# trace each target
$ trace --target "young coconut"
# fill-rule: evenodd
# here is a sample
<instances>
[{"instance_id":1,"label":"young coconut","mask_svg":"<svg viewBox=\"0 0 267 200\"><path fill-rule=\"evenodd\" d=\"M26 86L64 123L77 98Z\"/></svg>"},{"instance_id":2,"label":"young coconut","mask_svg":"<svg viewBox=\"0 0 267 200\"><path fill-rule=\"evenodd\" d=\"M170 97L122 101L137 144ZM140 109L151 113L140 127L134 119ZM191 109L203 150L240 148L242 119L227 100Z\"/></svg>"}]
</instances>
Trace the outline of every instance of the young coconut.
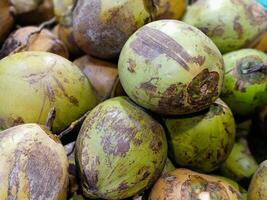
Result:
<instances>
[{"instance_id":1,"label":"young coconut","mask_svg":"<svg viewBox=\"0 0 267 200\"><path fill-rule=\"evenodd\" d=\"M91 111L84 122L77 139L76 144L76 161L84 195L89 198L116 199L122 199L133 196L140 193L151 186L154 182L161 174L165 164L167 156L167 143L163 127L140 108L125 97L117 97L106 101L100 104Z\"/></svg>"},{"instance_id":2,"label":"young coconut","mask_svg":"<svg viewBox=\"0 0 267 200\"><path fill-rule=\"evenodd\" d=\"M112 59L117 57L128 38L139 28L148 22L152 20L152 1L136 0L119 0L115 1L105 0L79 0L73 14L73 18L74 38L80 48L89 55L104 59Z\"/></svg>"},{"instance_id":3,"label":"young coconut","mask_svg":"<svg viewBox=\"0 0 267 200\"><path fill-rule=\"evenodd\" d=\"M267 185L267 161L263 161L265 162L262 162L254 175L250 183L248 193L248 200L263 200L267 199L267 189L266 191Z\"/></svg>"},{"instance_id":4,"label":"young coconut","mask_svg":"<svg viewBox=\"0 0 267 200\"><path fill-rule=\"evenodd\" d=\"M211 172L220 166L227 158L231 152L235 139L235 122L231 111L227 105L219 99L215 103L211 105L209 109L203 113L192 116L186 116L173 119L171 118L165 119L165 124L167 128L168 134L169 153L171 158L175 164L184 167L189 167L195 170L205 172Z\"/></svg>"},{"instance_id":5,"label":"young coconut","mask_svg":"<svg viewBox=\"0 0 267 200\"><path fill-rule=\"evenodd\" d=\"M266 31L267 27L267 13L261 4L257 3L257 1L253 0L198 0L197 2L188 7L187 11L183 19L183 21L196 27L202 30L206 35L210 37L222 53L233 51L248 46L257 39Z\"/></svg>"},{"instance_id":6,"label":"young coconut","mask_svg":"<svg viewBox=\"0 0 267 200\"><path fill-rule=\"evenodd\" d=\"M172 199L179 200L216 200L243 200L242 195L238 190L226 181L223 180L223 179L208 175L198 173L185 169L177 169L162 176L156 183L153 187L148 200L174 200Z\"/></svg>"},{"instance_id":7,"label":"young coconut","mask_svg":"<svg viewBox=\"0 0 267 200\"><path fill-rule=\"evenodd\" d=\"M1 199L18 199L22 200L27 199L38 199L61 200L67 200L68 184L68 160L63 147L59 140L44 127L42 127L36 124L25 124L10 128L4 131L0 132L0 145L1 149L0 162L0 175L1 179L0 184L0 191Z\"/></svg>"},{"instance_id":8,"label":"young coconut","mask_svg":"<svg viewBox=\"0 0 267 200\"><path fill-rule=\"evenodd\" d=\"M84 56L74 61L74 64L78 66L84 73L90 81L96 93L96 96L99 102L103 101L109 98L110 98L112 91L114 85L118 77L118 72L117 67L115 64L97 59L90 56Z\"/></svg>"},{"instance_id":9,"label":"young coconut","mask_svg":"<svg viewBox=\"0 0 267 200\"><path fill-rule=\"evenodd\" d=\"M131 36L123 48L120 56L118 65L120 81L125 91L131 99L140 105L155 112L165 114L184 114L193 113L209 107L218 97L222 89L224 69L222 55L212 41L199 30L182 22L174 20L160 20L148 24L144 26Z\"/></svg>"},{"instance_id":10,"label":"young coconut","mask_svg":"<svg viewBox=\"0 0 267 200\"><path fill-rule=\"evenodd\" d=\"M73 64L69 61L62 57L48 52L23 52L11 55L6 57L0 61L0 89L3 93L0 97L0 101L3 106L0 107L0 128L4 129L23 123L33 123L44 124L47 116L53 107L57 113L52 127L53 132L58 132L66 128L74 121L79 118L85 113L96 105L96 98L94 92L90 83L84 74L80 71L78 67Z\"/></svg>"},{"instance_id":11,"label":"young coconut","mask_svg":"<svg viewBox=\"0 0 267 200\"><path fill-rule=\"evenodd\" d=\"M222 164L220 168L222 175L232 179L236 181L241 181L245 179L250 179L258 168L258 164L257 163L251 154L247 144L245 140L241 140L237 142L236 142L229 156L226 161Z\"/></svg>"},{"instance_id":12,"label":"young coconut","mask_svg":"<svg viewBox=\"0 0 267 200\"><path fill-rule=\"evenodd\" d=\"M3 45L3 46L0 52L0 59L14 53L25 51L42 51L54 53L66 58L69 56L68 51L64 44L58 39L47 29L41 29L37 27L33 26L28 26L19 29L9 36Z\"/></svg>"},{"instance_id":13,"label":"young coconut","mask_svg":"<svg viewBox=\"0 0 267 200\"><path fill-rule=\"evenodd\" d=\"M0 44L4 41L10 32L14 23L14 21L13 17L10 12L10 9L8 0L1 0L0 3L0 36Z\"/></svg>"},{"instance_id":14,"label":"young coconut","mask_svg":"<svg viewBox=\"0 0 267 200\"><path fill-rule=\"evenodd\" d=\"M246 117L254 113L256 109L261 107L265 105L267 101L267 95L266 91L267 85L267 56L265 53L258 51L254 49L244 49L233 52L224 55L225 68L224 87L222 92L221 97L227 104L231 109L235 115L242 117Z\"/></svg>"}]
</instances>

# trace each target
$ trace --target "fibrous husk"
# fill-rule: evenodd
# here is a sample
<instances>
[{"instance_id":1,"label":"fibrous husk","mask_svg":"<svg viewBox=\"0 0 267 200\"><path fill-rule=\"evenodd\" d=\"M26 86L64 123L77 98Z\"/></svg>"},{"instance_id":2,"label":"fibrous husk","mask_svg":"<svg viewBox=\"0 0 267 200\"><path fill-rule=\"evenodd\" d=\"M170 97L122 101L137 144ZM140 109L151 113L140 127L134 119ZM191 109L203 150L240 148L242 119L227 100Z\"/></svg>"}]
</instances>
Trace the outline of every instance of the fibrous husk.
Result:
<instances>
[{"instance_id":1,"label":"fibrous husk","mask_svg":"<svg viewBox=\"0 0 267 200\"><path fill-rule=\"evenodd\" d=\"M74 61L74 65L75 64L80 68L90 81L94 89L95 89L97 98L100 102L110 98L111 94L113 88L117 78L118 78L118 72L117 67L115 64L97 59L90 56L84 56Z\"/></svg>"},{"instance_id":2,"label":"fibrous husk","mask_svg":"<svg viewBox=\"0 0 267 200\"><path fill-rule=\"evenodd\" d=\"M10 32L12 28L14 21L14 19L12 15L11 14L9 5L8 0L1 0L0 3L0 36L0 44L4 41Z\"/></svg>"},{"instance_id":3,"label":"fibrous husk","mask_svg":"<svg viewBox=\"0 0 267 200\"><path fill-rule=\"evenodd\" d=\"M66 58L70 57L67 49L65 45L58 39L47 29L41 29L37 27L33 26L26 26L28 27L23 27L19 29L10 35L5 42L1 51L0 52L0 59L2 56L2 58L11 54L12 54L24 51L41 51L50 52L61 56Z\"/></svg>"}]
</instances>

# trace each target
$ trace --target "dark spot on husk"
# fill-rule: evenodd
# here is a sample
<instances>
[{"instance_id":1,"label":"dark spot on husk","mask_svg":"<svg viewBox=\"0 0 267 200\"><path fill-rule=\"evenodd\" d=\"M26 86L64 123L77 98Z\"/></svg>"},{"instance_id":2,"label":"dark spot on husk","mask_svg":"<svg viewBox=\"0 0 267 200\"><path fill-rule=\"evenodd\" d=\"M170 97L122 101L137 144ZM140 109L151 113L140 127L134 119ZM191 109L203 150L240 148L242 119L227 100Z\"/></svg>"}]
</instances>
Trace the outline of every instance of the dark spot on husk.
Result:
<instances>
[{"instance_id":1,"label":"dark spot on husk","mask_svg":"<svg viewBox=\"0 0 267 200\"><path fill-rule=\"evenodd\" d=\"M189 178L182 184L181 189L181 199L190 199L195 200L199 199L199 194L203 192L207 192L210 193L210 196L215 196L219 198L219 199L226 200L230 199L230 198L225 187L219 182L215 182L209 181L205 179L200 176L196 175L189 175Z\"/></svg>"},{"instance_id":2,"label":"dark spot on husk","mask_svg":"<svg viewBox=\"0 0 267 200\"><path fill-rule=\"evenodd\" d=\"M207 27L199 27L200 30L206 35L208 35L209 31L209 28Z\"/></svg>"},{"instance_id":3,"label":"dark spot on husk","mask_svg":"<svg viewBox=\"0 0 267 200\"><path fill-rule=\"evenodd\" d=\"M132 73L136 72L135 71L136 64L134 60L133 59L129 59L128 62L128 70Z\"/></svg>"},{"instance_id":4,"label":"dark spot on husk","mask_svg":"<svg viewBox=\"0 0 267 200\"><path fill-rule=\"evenodd\" d=\"M223 35L225 30L224 29L224 25L218 25L211 31L212 32L207 34L211 37L216 36L222 36Z\"/></svg>"},{"instance_id":5,"label":"dark spot on husk","mask_svg":"<svg viewBox=\"0 0 267 200\"><path fill-rule=\"evenodd\" d=\"M193 105L199 104L200 105L208 105L212 103L215 95L216 97L218 94L218 88L219 74L216 72L209 72L208 69L205 69L195 77L188 86L187 91L189 95L188 98L188 102Z\"/></svg>"},{"instance_id":6,"label":"dark spot on husk","mask_svg":"<svg viewBox=\"0 0 267 200\"><path fill-rule=\"evenodd\" d=\"M173 110L173 108L178 108L183 107L184 104L185 92L183 89L184 88L187 86L181 83L177 83L179 84L173 84L168 87L164 92L159 102L158 109L160 111L169 112L170 114Z\"/></svg>"},{"instance_id":7,"label":"dark spot on husk","mask_svg":"<svg viewBox=\"0 0 267 200\"><path fill-rule=\"evenodd\" d=\"M13 32L4 43L2 46L1 50L0 51L0 59L1 59L7 56L11 53L16 49L22 45L15 37L15 35Z\"/></svg>"},{"instance_id":8,"label":"dark spot on husk","mask_svg":"<svg viewBox=\"0 0 267 200\"><path fill-rule=\"evenodd\" d=\"M86 180L86 185L85 187L87 188L91 191L97 191L98 173L99 173L97 168L100 164L100 161L98 156L96 156L93 160L92 158L89 163L89 155L88 154L84 156L86 156L87 160L84 161L84 165L88 165L86 169L84 169L84 173Z\"/></svg>"},{"instance_id":9,"label":"dark spot on husk","mask_svg":"<svg viewBox=\"0 0 267 200\"><path fill-rule=\"evenodd\" d=\"M131 140L135 137L137 129L133 127L129 127L128 119L123 119L119 116L121 115L123 116L122 112L118 109L114 108L107 113L97 125L97 129L98 128L102 130L103 128L107 129L105 130L106 134L102 136L101 143L103 149L105 153L110 154L116 156L125 156L127 152L128 152L130 148L130 144Z\"/></svg>"},{"instance_id":10,"label":"dark spot on husk","mask_svg":"<svg viewBox=\"0 0 267 200\"><path fill-rule=\"evenodd\" d=\"M233 27L234 31L237 32L238 38L241 39L243 34L243 28L241 24L240 23L240 16L236 16L234 20Z\"/></svg>"},{"instance_id":11,"label":"dark spot on husk","mask_svg":"<svg viewBox=\"0 0 267 200\"><path fill-rule=\"evenodd\" d=\"M153 80L158 80L158 78L151 78L149 81L142 83L141 82L140 89L144 90L147 95L151 97L155 95L153 94L155 94L157 90L157 86L152 83Z\"/></svg>"},{"instance_id":12,"label":"dark spot on husk","mask_svg":"<svg viewBox=\"0 0 267 200\"><path fill-rule=\"evenodd\" d=\"M162 142L161 141L153 140L152 140L150 144L150 147L154 153L159 153L161 149L162 145Z\"/></svg>"},{"instance_id":13,"label":"dark spot on husk","mask_svg":"<svg viewBox=\"0 0 267 200\"><path fill-rule=\"evenodd\" d=\"M153 28L147 27L142 27L136 34L136 39L131 42L130 47L134 50L136 54L150 60L152 60L163 54L168 57L171 58L181 65L184 69L188 71L190 69L188 65L193 59L185 49L171 37L166 34L163 32Z\"/></svg>"},{"instance_id":14,"label":"dark spot on husk","mask_svg":"<svg viewBox=\"0 0 267 200\"><path fill-rule=\"evenodd\" d=\"M206 56L200 56L200 55L196 57L192 57L192 62L198 64L200 66L202 66L204 63L206 58L204 57Z\"/></svg>"},{"instance_id":15,"label":"dark spot on husk","mask_svg":"<svg viewBox=\"0 0 267 200\"><path fill-rule=\"evenodd\" d=\"M245 85L246 83L242 80L238 80L237 82L236 80L235 86L235 90L237 90L241 92L246 92L246 88Z\"/></svg>"},{"instance_id":16,"label":"dark spot on husk","mask_svg":"<svg viewBox=\"0 0 267 200\"><path fill-rule=\"evenodd\" d=\"M249 21L251 24L252 25L260 25L267 21L267 13L262 6L261 6L257 3L256 2L252 2L251 4L246 7L246 13L248 17Z\"/></svg>"},{"instance_id":17,"label":"dark spot on husk","mask_svg":"<svg viewBox=\"0 0 267 200\"><path fill-rule=\"evenodd\" d=\"M120 184L118 188L119 191L127 190L129 186L128 186L127 182L124 182L120 183Z\"/></svg>"},{"instance_id":18,"label":"dark spot on husk","mask_svg":"<svg viewBox=\"0 0 267 200\"><path fill-rule=\"evenodd\" d=\"M25 123L22 117L18 117L14 119L13 120L12 126L16 126L22 124L24 124Z\"/></svg>"}]
</instances>

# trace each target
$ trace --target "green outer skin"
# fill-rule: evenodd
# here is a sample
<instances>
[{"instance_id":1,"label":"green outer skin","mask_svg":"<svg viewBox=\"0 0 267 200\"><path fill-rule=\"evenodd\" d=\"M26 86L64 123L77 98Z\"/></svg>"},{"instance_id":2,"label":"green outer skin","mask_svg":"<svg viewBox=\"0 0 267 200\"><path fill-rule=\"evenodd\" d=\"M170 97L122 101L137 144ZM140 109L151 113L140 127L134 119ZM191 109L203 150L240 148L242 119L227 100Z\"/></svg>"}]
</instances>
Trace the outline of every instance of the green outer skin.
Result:
<instances>
[{"instance_id":1,"label":"green outer skin","mask_svg":"<svg viewBox=\"0 0 267 200\"><path fill-rule=\"evenodd\" d=\"M36 124L23 124L0 132L0 147L1 151L0 158L0 175L1 179L0 184L0 192L1 200L8 200L12 199L25 200L39 199L60 200L67 200L68 182L68 160L61 142L55 140L53 135L43 128Z\"/></svg>"},{"instance_id":2,"label":"green outer skin","mask_svg":"<svg viewBox=\"0 0 267 200\"><path fill-rule=\"evenodd\" d=\"M245 178L249 178L254 174L258 167L258 164L250 153L248 149L247 145L241 142L236 142L229 156L226 161L222 164L220 170L221 168L222 175L232 179L236 181L239 181Z\"/></svg>"},{"instance_id":3,"label":"green outer skin","mask_svg":"<svg viewBox=\"0 0 267 200\"><path fill-rule=\"evenodd\" d=\"M223 76L224 70L222 57L219 51L209 38L205 36L202 32L195 28L182 22L175 20L161 20L147 24L130 37L121 52L118 65L120 79L123 87L129 97L137 103L142 106L153 111L164 114L182 114L196 112L206 108L217 99L221 91L223 80ZM189 88L189 83L193 84L192 80L202 73L206 68L207 73L202 80L197 80L196 83L202 85L195 91ZM189 99L194 95L189 92L196 93L196 98L199 98L196 103L189 103ZM219 77L217 81L210 78L211 71ZM211 86L216 88L210 95L205 94ZM178 62L185 62L189 69L186 69ZM188 62L185 61L186 59L183 54L188 54Z\"/></svg>"},{"instance_id":4,"label":"green outer skin","mask_svg":"<svg viewBox=\"0 0 267 200\"><path fill-rule=\"evenodd\" d=\"M87 117L80 131L76 144L76 158L77 168L80 175L83 192L86 197L93 198L116 199L121 199L133 196L152 185L160 175L166 162L167 154L167 143L164 131L161 125L128 99L125 97L117 97L106 101L100 104L91 111Z\"/></svg>"},{"instance_id":5,"label":"green outer skin","mask_svg":"<svg viewBox=\"0 0 267 200\"><path fill-rule=\"evenodd\" d=\"M225 69L224 87L222 92L221 97L227 104L231 109L234 115L243 116L248 116L254 112L256 108L264 105L267 101L267 74L263 72L256 72L249 75L247 77L242 75L238 71L239 67L239 63L247 63L248 60L254 61L255 59L261 63L267 60L267 56L265 53L252 49L244 49L233 52L224 55ZM253 75L255 77L254 80L250 80L249 76ZM243 59L247 59L246 60L242 62Z\"/></svg>"},{"instance_id":6,"label":"green outer skin","mask_svg":"<svg viewBox=\"0 0 267 200\"><path fill-rule=\"evenodd\" d=\"M248 200L263 200L267 199L267 189L266 191L267 185L267 161L263 161L265 162L262 162L257 170L254 175L250 183L250 184L248 192Z\"/></svg>"},{"instance_id":7,"label":"green outer skin","mask_svg":"<svg viewBox=\"0 0 267 200\"><path fill-rule=\"evenodd\" d=\"M70 200L84 200L83 196L79 195L76 196L69 199Z\"/></svg>"},{"instance_id":8,"label":"green outer skin","mask_svg":"<svg viewBox=\"0 0 267 200\"><path fill-rule=\"evenodd\" d=\"M188 167L195 170L203 172L210 172L217 168L226 160L230 153L234 144L235 136L235 122L232 113L225 103L218 99L209 109L209 111L204 114L188 117L173 119L167 119L165 122L168 132L168 140L170 156L175 164L184 167Z\"/></svg>"},{"instance_id":9,"label":"green outer skin","mask_svg":"<svg viewBox=\"0 0 267 200\"><path fill-rule=\"evenodd\" d=\"M176 169L175 167L169 158L167 158L165 166L162 172L163 175L167 173Z\"/></svg>"},{"instance_id":10,"label":"green outer skin","mask_svg":"<svg viewBox=\"0 0 267 200\"><path fill-rule=\"evenodd\" d=\"M46 119L48 114L54 106L56 110L56 116L53 125L52 130L56 132L64 129L81 116L96 105L96 98L90 83L84 74L76 66L66 59L51 53L43 52L22 52L6 57L0 61L0 90L2 93L0 97L0 102L2 106L0 108L0 128L5 129L18 124L25 123L32 123L45 124Z\"/></svg>"},{"instance_id":11,"label":"green outer skin","mask_svg":"<svg viewBox=\"0 0 267 200\"><path fill-rule=\"evenodd\" d=\"M258 36L266 31L267 27L267 13L262 6L253 0L198 0L196 3L188 7L185 15L183 21L196 27L200 29L210 37L220 50L223 53L233 51L247 46L256 39L261 38Z\"/></svg>"}]
</instances>

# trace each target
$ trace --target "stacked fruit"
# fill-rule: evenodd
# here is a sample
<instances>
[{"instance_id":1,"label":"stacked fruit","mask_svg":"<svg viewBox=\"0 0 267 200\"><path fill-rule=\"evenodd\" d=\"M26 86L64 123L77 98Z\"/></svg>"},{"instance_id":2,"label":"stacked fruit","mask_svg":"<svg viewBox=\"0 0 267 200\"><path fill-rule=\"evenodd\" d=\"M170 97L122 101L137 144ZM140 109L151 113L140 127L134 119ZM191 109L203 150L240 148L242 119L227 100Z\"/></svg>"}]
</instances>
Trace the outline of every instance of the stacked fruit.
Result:
<instances>
[{"instance_id":1,"label":"stacked fruit","mask_svg":"<svg viewBox=\"0 0 267 200\"><path fill-rule=\"evenodd\" d=\"M0 145L2 152L0 156L0 199L80 200L91 199L210 200L267 200L267 131L267 57L266 53L267 15L266 0L200 0L196 1L176 0L48 0L1 0L0 5L0 42L1 46L0 55L0 104Z\"/></svg>"}]
</instances>

